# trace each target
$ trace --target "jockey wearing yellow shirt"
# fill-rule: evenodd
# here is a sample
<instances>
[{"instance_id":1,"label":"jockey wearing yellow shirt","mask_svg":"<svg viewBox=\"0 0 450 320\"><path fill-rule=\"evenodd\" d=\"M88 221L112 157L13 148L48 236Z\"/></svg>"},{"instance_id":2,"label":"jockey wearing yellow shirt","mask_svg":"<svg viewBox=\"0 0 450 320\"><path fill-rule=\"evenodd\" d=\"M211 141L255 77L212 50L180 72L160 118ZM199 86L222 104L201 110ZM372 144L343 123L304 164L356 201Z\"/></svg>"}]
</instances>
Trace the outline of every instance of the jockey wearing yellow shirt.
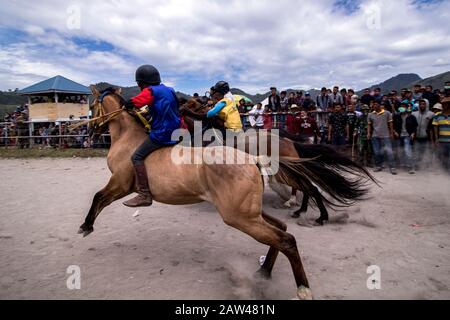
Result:
<instances>
[{"instance_id":1,"label":"jockey wearing yellow shirt","mask_svg":"<svg viewBox=\"0 0 450 320\"><path fill-rule=\"evenodd\" d=\"M242 131L242 124L240 115L233 96L230 91L230 88L228 83L224 81L218 81L215 86L211 88L211 97L214 102L216 102L215 106L207 112L207 118L209 118L217 116L224 121L225 129L235 132L239 132Z\"/></svg>"}]
</instances>

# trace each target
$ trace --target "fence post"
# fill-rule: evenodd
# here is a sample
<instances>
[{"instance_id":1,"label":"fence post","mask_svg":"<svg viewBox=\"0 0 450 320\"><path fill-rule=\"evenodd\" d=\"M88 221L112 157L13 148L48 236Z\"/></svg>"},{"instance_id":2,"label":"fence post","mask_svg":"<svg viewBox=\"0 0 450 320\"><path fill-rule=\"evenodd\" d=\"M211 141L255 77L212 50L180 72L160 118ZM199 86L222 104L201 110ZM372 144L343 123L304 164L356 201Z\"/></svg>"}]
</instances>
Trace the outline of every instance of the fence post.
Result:
<instances>
[{"instance_id":1,"label":"fence post","mask_svg":"<svg viewBox=\"0 0 450 320\"><path fill-rule=\"evenodd\" d=\"M30 147L31 149L34 145L34 138L31 137L34 136L34 123L30 122L29 123L29 141Z\"/></svg>"}]
</instances>

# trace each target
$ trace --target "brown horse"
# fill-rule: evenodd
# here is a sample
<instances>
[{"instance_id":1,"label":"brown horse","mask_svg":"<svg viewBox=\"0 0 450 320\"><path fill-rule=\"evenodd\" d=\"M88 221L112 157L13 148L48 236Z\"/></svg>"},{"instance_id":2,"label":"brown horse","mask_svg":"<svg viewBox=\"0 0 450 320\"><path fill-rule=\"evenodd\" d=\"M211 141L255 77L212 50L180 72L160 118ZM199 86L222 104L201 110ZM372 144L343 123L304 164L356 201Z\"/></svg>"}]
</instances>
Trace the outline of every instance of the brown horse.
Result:
<instances>
[{"instance_id":1,"label":"brown horse","mask_svg":"<svg viewBox=\"0 0 450 320\"><path fill-rule=\"evenodd\" d=\"M317 176L322 177L312 185L308 185L305 189L309 179L305 179L304 183L299 185L294 181L290 185L293 189L292 195L297 190L303 192L303 197L301 207L291 215L298 218L303 213L307 211L308 203L318 207L320 211L320 217L314 221L321 226L329 217L325 204L331 207L343 207L352 205L357 200L361 199L367 193L364 185L367 180L377 181L364 167L337 152L333 148L323 145L315 145L300 143L302 139L281 130L280 135L275 137L279 143L279 157L308 158L312 159L303 165L311 172L310 178ZM184 120L189 132L193 133L195 120L205 120L205 114L208 107L200 104L195 98L184 102L181 109ZM282 193L282 188L275 177L271 180L270 187L286 200L286 195ZM260 131L257 135L263 135L269 146L271 141L275 136L272 132ZM258 156L253 150L260 150L251 147L249 140L245 140L245 152ZM220 120L215 119L208 126L220 129L223 124ZM332 197L332 201L322 195L316 185ZM256 144L261 140L256 139ZM270 157L270 149L268 151Z\"/></svg>"},{"instance_id":2,"label":"brown horse","mask_svg":"<svg viewBox=\"0 0 450 320\"><path fill-rule=\"evenodd\" d=\"M154 152L144 161L148 172L150 186L155 200L163 203L175 205L192 204L207 201L214 205L225 223L249 235L258 241L271 247L259 272L269 277L279 251L286 255L292 267L297 287L297 296L302 299L310 299L312 296L298 250L294 236L286 232L286 224L264 213L262 209L263 185L259 168L253 156L229 147L211 147L215 153L231 152L235 161L244 159L246 164L206 164L200 161L201 164L177 164L172 161L172 150L176 147L165 147ZM115 90L104 93L100 101L100 93L91 85L92 94L95 98L93 106L95 114L109 114L118 110L106 123L110 131L112 144L107 157L107 162L112 175L106 186L95 194L91 207L79 232L86 236L94 230L93 225L101 210L113 202L127 196L135 190L131 156L135 149L147 138L147 133L127 111L120 111L124 101ZM280 159L279 162L282 178L296 180L295 175L307 175L300 161ZM196 148L179 147L181 151L192 155L193 160L202 160L202 153L190 152Z\"/></svg>"}]
</instances>

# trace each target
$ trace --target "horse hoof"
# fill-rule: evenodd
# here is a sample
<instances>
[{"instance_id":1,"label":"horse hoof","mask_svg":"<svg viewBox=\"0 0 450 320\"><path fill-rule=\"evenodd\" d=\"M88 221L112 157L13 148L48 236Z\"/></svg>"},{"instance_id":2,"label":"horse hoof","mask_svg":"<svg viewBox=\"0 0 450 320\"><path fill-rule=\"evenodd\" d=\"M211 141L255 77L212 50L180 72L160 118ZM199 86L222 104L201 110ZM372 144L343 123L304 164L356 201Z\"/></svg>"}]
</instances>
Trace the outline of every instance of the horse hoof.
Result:
<instances>
[{"instance_id":1,"label":"horse hoof","mask_svg":"<svg viewBox=\"0 0 450 320\"><path fill-rule=\"evenodd\" d=\"M297 298L300 300L313 300L312 291L308 288L304 286L300 286L297 290Z\"/></svg>"},{"instance_id":2,"label":"horse hoof","mask_svg":"<svg viewBox=\"0 0 450 320\"><path fill-rule=\"evenodd\" d=\"M85 237L94 231L94 230L93 226L87 227L84 225L83 225L79 228L78 233L79 234L83 234L83 237Z\"/></svg>"},{"instance_id":3,"label":"horse hoof","mask_svg":"<svg viewBox=\"0 0 450 320\"><path fill-rule=\"evenodd\" d=\"M263 268L258 269L255 273L255 276L256 278L269 279L271 278L271 273L265 269Z\"/></svg>"}]
</instances>

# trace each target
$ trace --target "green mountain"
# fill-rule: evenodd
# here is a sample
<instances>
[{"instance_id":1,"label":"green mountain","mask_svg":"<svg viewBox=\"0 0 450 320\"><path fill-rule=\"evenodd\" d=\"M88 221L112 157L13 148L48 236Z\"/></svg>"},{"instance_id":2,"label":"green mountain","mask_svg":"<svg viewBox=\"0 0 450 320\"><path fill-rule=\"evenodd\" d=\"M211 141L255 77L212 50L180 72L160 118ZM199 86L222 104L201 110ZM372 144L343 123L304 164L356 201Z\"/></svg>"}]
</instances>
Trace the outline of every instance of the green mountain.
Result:
<instances>
[{"instance_id":1,"label":"green mountain","mask_svg":"<svg viewBox=\"0 0 450 320\"><path fill-rule=\"evenodd\" d=\"M381 90L382 94L386 94L390 92L391 90L395 90L399 91L399 93L402 88L411 88L410 84L414 82L422 80L419 75L411 73L409 74L400 74L385 81L381 83L370 86L369 88L372 89L379 87ZM364 90L364 89L356 93L359 95L362 95Z\"/></svg>"},{"instance_id":2,"label":"green mountain","mask_svg":"<svg viewBox=\"0 0 450 320\"><path fill-rule=\"evenodd\" d=\"M416 84L420 84L422 86L431 85L434 89L438 89L443 90L445 82L450 81L450 71L443 73L435 76L424 79L418 80L411 83L407 86L408 88L412 87Z\"/></svg>"}]
</instances>

